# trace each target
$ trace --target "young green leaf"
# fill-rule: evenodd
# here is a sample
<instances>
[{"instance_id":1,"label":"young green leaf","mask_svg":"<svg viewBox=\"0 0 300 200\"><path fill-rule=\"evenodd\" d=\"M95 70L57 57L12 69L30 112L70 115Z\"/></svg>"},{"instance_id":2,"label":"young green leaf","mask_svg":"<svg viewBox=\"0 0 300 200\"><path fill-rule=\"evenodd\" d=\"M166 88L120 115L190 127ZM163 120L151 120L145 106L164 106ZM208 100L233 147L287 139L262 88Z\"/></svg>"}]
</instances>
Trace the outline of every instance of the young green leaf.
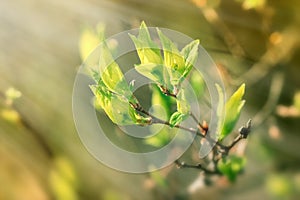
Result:
<instances>
[{"instance_id":1,"label":"young green leaf","mask_svg":"<svg viewBox=\"0 0 300 200\"><path fill-rule=\"evenodd\" d=\"M189 114L190 110L190 105L186 98L185 94L185 90L183 89L181 89L177 96L177 100L176 98L177 104L177 111L181 113L186 115Z\"/></svg>"},{"instance_id":2,"label":"young green leaf","mask_svg":"<svg viewBox=\"0 0 300 200\"><path fill-rule=\"evenodd\" d=\"M126 98L110 91L109 90L104 83L100 80L98 84L99 85L91 85L90 87L96 98L97 103L105 112L112 122L119 125L129 125L133 124L146 125L151 123L151 119L150 118L146 118L138 114L135 109L133 109L130 105L130 104Z\"/></svg>"},{"instance_id":3,"label":"young green leaf","mask_svg":"<svg viewBox=\"0 0 300 200\"><path fill-rule=\"evenodd\" d=\"M155 111L155 106L152 114L158 117L163 119L164 120L169 120L170 117L172 112L172 107L174 107L176 102L175 102L174 98L173 98L169 96L164 95L157 86L153 86L152 89L152 95L151 104L154 105L159 105L163 108L166 115L166 118L161 118L163 117L159 115L160 113Z\"/></svg>"},{"instance_id":4,"label":"young green leaf","mask_svg":"<svg viewBox=\"0 0 300 200\"><path fill-rule=\"evenodd\" d=\"M234 182L235 181L237 176L244 168L246 164L246 159L243 157L232 156L234 155L230 156L226 157L228 158L223 158L218 162L217 167L220 172L224 175L232 182Z\"/></svg>"},{"instance_id":5,"label":"young green leaf","mask_svg":"<svg viewBox=\"0 0 300 200\"><path fill-rule=\"evenodd\" d=\"M182 54L185 60L185 69L182 77L185 78L189 73L192 68L193 65L195 64L198 57L198 49L200 41L198 40L194 40L183 48L180 53Z\"/></svg>"},{"instance_id":6,"label":"young green leaf","mask_svg":"<svg viewBox=\"0 0 300 200\"><path fill-rule=\"evenodd\" d=\"M104 85L102 81L97 84L99 85L90 85L90 88L93 93L95 96L97 104L104 110L107 115L112 121L116 123L116 122L113 115L112 109L111 98L111 94L107 89L105 85Z\"/></svg>"},{"instance_id":7,"label":"young green leaf","mask_svg":"<svg viewBox=\"0 0 300 200\"><path fill-rule=\"evenodd\" d=\"M188 115L181 113L177 111L175 112L171 115L169 122L170 123L170 127L172 127L172 128L179 124L184 120L186 119Z\"/></svg>"},{"instance_id":8,"label":"young green leaf","mask_svg":"<svg viewBox=\"0 0 300 200\"><path fill-rule=\"evenodd\" d=\"M157 30L158 34L160 38L164 52L164 64L167 68L169 71L169 72L171 79L171 84L174 85L178 85L180 80L180 78L183 74L185 70L185 61L183 56L182 56L177 48L173 42L158 29Z\"/></svg>"},{"instance_id":9,"label":"young green leaf","mask_svg":"<svg viewBox=\"0 0 300 200\"><path fill-rule=\"evenodd\" d=\"M190 83L198 99L201 99L199 98L203 97L205 90L205 83L202 77L197 71L193 71L191 74L190 79Z\"/></svg>"},{"instance_id":10,"label":"young green leaf","mask_svg":"<svg viewBox=\"0 0 300 200\"><path fill-rule=\"evenodd\" d=\"M148 78L156 83L157 83L160 85L168 85L167 79L168 81L169 79L169 78L165 76L169 75L164 73L164 66L161 64L147 63L149 64L145 64L135 65L135 69L141 74Z\"/></svg>"},{"instance_id":11,"label":"young green leaf","mask_svg":"<svg viewBox=\"0 0 300 200\"><path fill-rule=\"evenodd\" d=\"M225 96L224 98L224 93L220 85L219 84L215 84L218 94L218 103L216 113L216 115L218 119L217 129L216 127L217 134L219 134L219 138L221 138L222 126L223 128L224 120L224 104L225 104L224 100Z\"/></svg>"},{"instance_id":12,"label":"young green leaf","mask_svg":"<svg viewBox=\"0 0 300 200\"><path fill-rule=\"evenodd\" d=\"M162 58L160 54L160 51L158 47L155 43L150 43L146 40L143 40L139 39L132 35L130 35L131 38L134 43L139 57L141 62L141 64L145 64L152 63L161 64L162 62Z\"/></svg>"},{"instance_id":13,"label":"young green leaf","mask_svg":"<svg viewBox=\"0 0 300 200\"><path fill-rule=\"evenodd\" d=\"M131 96L131 91L130 93L129 87L119 66L114 60L106 43L104 41L100 46L100 53L99 66L100 76L104 83L107 87L110 90L116 93L123 95L127 97Z\"/></svg>"},{"instance_id":14,"label":"young green leaf","mask_svg":"<svg viewBox=\"0 0 300 200\"><path fill-rule=\"evenodd\" d=\"M157 64L162 64L162 57L160 53L160 50L157 44L153 42L150 36L150 34L146 25L143 21L140 27L139 32L138 38L133 35L129 34L129 35L134 43L137 50L138 55L142 64L154 63Z\"/></svg>"},{"instance_id":15,"label":"young green leaf","mask_svg":"<svg viewBox=\"0 0 300 200\"><path fill-rule=\"evenodd\" d=\"M223 126L219 139L220 141L224 139L225 137L231 133L240 116L241 110L245 103L245 100L242 100L245 90L245 84L242 84L238 89L230 98L226 103L225 108L225 117Z\"/></svg>"}]
</instances>

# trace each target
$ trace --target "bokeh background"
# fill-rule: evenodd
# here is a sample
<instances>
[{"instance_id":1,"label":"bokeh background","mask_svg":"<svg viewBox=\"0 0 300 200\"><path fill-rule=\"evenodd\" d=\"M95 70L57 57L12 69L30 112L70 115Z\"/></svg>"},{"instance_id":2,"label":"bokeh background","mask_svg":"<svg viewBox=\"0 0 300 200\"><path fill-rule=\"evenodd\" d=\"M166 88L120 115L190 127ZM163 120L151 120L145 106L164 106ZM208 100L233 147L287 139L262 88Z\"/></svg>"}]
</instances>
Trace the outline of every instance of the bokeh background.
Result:
<instances>
[{"instance_id":1,"label":"bokeh background","mask_svg":"<svg viewBox=\"0 0 300 200\"><path fill-rule=\"evenodd\" d=\"M17 0L2 0L0 4L0 183L0 200L51 199L65 200L86 199L102 199L106 200L123 199L255 199L296 199L300 194L300 120L300 2L296 0L283 1L269 0L156 0L149 1L137 0ZM99 23L106 25L106 35L110 35L133 28L137 28L143 19L149 26L158 26L180 31L193 38L199 38L203 47L209 52L221 71L229 94L243 82L246 82L246 105L240 120L242 124L251 117L254 123L252 135L243 146L248 166L233 185L220 177L210 186L204 185L200 170L179 170L172 166L151 174L127 174L110 169L97 161L86 150L78 137L72 117L72 89L76 72L82 61L79 52L79 42L82 32L87 26L94 27Z\"/></svg>"}]
</instances>

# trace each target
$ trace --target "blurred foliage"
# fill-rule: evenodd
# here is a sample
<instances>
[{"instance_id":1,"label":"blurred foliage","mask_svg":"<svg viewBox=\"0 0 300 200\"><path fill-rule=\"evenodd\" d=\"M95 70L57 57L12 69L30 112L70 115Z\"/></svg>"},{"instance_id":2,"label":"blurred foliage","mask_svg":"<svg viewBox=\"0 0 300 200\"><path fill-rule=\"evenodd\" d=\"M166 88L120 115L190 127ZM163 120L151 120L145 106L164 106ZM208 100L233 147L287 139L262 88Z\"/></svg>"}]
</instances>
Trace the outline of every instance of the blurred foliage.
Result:
<instances>
[{"instance_id":1,"label":"blurred foliage","mask_svg":"<svg viewBox=\"0 0 300 200\"><path fill-rule=\"evenodd\" d=\"M96 30L90 27L87 27L82 30L81 35L79 41L79 46L80 56L83 62L85 60L92 51L94 49L102 42L105 36L104 35L105 25L103 24L99 24L96 26Z\"/></svg>"},{"instance_id":2,"label":"blurred foliage","mask_svg":"<svg viewBox=\"0 0 300 200\"><path fill-rule=\"evenodd\" d=\"M239 157L235 156L229 156L228 158L224 158L218 162L218 168L222 173L226 175L231 182L234 182L236 179L238 174L244 169L246 162L246 158Z\"/></svg>"},{"instance_id":3,"label":"blurred foliage","mask_svg":"<svg viewBox=\"0 0 300 200\"><path fill-rule=\"evenodd\" d=\"M237 0L237 1L242 3L243 8L247 10L250 9L254 9L252 8L258 9L263 8L265 6L266 0Z\"/></svg>"},{"instance_id":4,"label":"blurred foliage","mask_svg":"<svg viewBox=\"0 0 300 200\"><path fill-rule=\"evenodd\" d=\"M21 119L19 113L14 109L13 104L15 100L21 97L22 93L14 88L12 87L11 87L5 91L5 99L4 101L6 105L1 111L1 114L2 118L12 123L19 123Z\"/></svg>"},{"instance_id":5,"label":"blurred foliage","mask_svg":"<svg viewBox=\"0 0 300 200\"><path fill-rule=\"evenodd\" d=\"M55 199L60 200L74 200L79 199L76 192L78 185L77 175L76 174L74 168L68 158L62 157L58 157L54 159L54 161L53 166L49 174L49 183L55 197Z\"/></svg>"}]
</instances>

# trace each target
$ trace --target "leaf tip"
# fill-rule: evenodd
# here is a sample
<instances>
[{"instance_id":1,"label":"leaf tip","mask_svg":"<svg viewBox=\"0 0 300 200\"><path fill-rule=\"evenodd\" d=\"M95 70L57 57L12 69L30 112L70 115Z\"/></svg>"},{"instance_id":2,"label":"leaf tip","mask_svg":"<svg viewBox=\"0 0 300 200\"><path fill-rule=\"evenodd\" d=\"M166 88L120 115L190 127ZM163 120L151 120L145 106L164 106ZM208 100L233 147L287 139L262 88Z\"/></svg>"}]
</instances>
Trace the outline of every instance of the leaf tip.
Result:
<instances>
[{"instance_id":1,"label":"leaf tip","mask_svg":"<svg viewBox=\"0 0 300 200\"><path fill-rule=\"evenodd\" d=\"M147 27L147 26L144 20L141 22L140 29L148 28Z\"/></svg>"}]
</instances>

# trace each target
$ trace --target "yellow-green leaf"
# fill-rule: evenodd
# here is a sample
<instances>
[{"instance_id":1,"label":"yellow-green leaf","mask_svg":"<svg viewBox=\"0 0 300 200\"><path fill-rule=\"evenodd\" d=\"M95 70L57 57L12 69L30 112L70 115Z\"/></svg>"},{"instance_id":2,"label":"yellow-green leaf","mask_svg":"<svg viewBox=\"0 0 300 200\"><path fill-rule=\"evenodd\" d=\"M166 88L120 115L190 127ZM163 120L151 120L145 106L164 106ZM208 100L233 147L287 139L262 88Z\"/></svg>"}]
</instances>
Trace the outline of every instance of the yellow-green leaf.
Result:
<instances>
[{"instance_id":1,"label":"yellow-green leaf","mask_svg":"<svg viewBox=\"0 0 300 200\"><path fill-rule=\"evenodd\" d=\"M129 87L119 66L114 60L112 56L110 51L105 42L103 42L100 46L100 52L99 65L100 77L103 81L104 83L109 89L110 90L119 94L121 94L127 97L131 96L131 91L130 93Z\"/></svg>"},{"instance_id":2,"label":"yellow-green leaf","mask_svg":"<svg viewBox=\"0 0 300 200\"><path fill-rule=\"evenodd\" d=\"M172 127L172 128L179 124L184 120L186 119L188 115L181 113L177 111L175 112L171 115L169 122L170 123L170 127Z\"/></svg>"},{"instance_id":3,"label":"yellow-green leaf","mask_svg":"<svg viewBox=\"0 0 300 200\"><path fill-rule=\"evenodd\" d=\"M189 114L190 110L190 105L186 98L184 89L181 89L177 96L177 100L176 98L177 104L177 111L181 113L186 115Z\"/></svg>"},{"instance_id":4,"label":"yellow-green leaf","mask_svg":"<svg viewBox=\"0 0 300 200\"><path fill-rule=\"evenodd\" d=\"M125 99L112 93L111 94L102 82L102 86L101 83L97 85L91 85L90 87L94 94L97 102L111 120L111 121L115 123L115 124L124 125L134 124L134 122L131 117L130 110L131 108L129 102Z\"/></svg>"},{"instance_id":5,"label":"yellow-green leaf","mask_svg":"<svg viewBox=\"0 0 300 200\"><path fill-rule=\"evenodd\" d=\"M188 75L194 64L195 64L198 57L198 47L200 42L199 40L195 40L193 41L187 45L181 50L181 54L182 54L185 60L185 69L183 74L183 78L184 78Z\"/></svg>"},{"instance_id":6,"label":"yellow-green leaf","mask_svg":"<svg viewBox=\"0 0 300 200\"><path fill-rule=\"evenodd\" d=\"M157 31L161 41L164 53L164 64L167 68L169 71L169 72L171 79L171 84L174 85L178 85L180 81L180 79L183 74L185 70L185 61L183 56L182 56L177 48L173 42L158 29L157 30Z\"/></svg>"},{"instance_id":7,"label":"yellow-green leaf","mask_svg":"<svg viewBox=\"0 0 300 200\"><path fill-rule=\"evenodd\" d=\"M226 103L225 108L225 115L223 127L220 135L219 140L221 140L231 133L238 120L242 109L245 103L245 100L242 100L245 90L245 84L242 84L238 89L230 98Z\"/></svg>"},{"instance_id":8,"label":"yellow-green leaf","mask_svg":"<svg viewBox=\"0 0 300 200\"><path fill-rule=\"evenodd\" d=\"M147 63L149 64L145 64L135 65L135 69L141 74L158 84L165 86L170 84L166 81L169 80L168 74L166 74L164 70L164 66L161 64Z\"/></svg>"},{"instance_id":9,"label":"yellow-green leaf","mask_svg":"<svg viewBox=\"0 0 300 200\"><path fill-rule=\"evenodd\" d=\"M198 99L199 99L204 95L205 89L205 83L202 77L197 71L193 71L190 77L190 83Z\"/></svg>"},{"instance_id":10,"label":"yellow-green leaf","mask_svg":"<svg viewBox=\"0 0 300 200\"><path fill-rule=\"evenodd\" d=\"M139 30L139 34L137 38L136 36L129 34L129 35L134 43L137 50L138 55L142 64L154 63L157 64L162 64L162 57L160 53L160 50L158 46L155 42L152 41L149 31L145 23L146 22L142 22Z\"/></svg>"},{"instance_id":11,"label":"yellow-green leaf","mask_svg":"<svg viewBox=\"0 0 300 200\"><path fill-rule=\"evenodd\" d=\"M161 64L162 62L162 58L160 54L160 50L156 44L152 43L149 42L148 39L142 40L143 39L139 39L132 35L130 35L131 38L134 43L139 57L141 62L141 64L145 64L152 63Z\"/></svg>"},{"instance_id":12,"label":"yellow-green leaf","mask_svg":"<svg viewBox=\"0 0 300 200\"><path fill-rule=\"evenodd\" d=\"M225 96L224 98L224 93L220 85L216 84L215 84L218 94L219 100L218 98L218 103L216 112L216 116L218 121L216 131L217 129L217 133L219 136L219 138L221 138L221 134L224 122L224 114L225 110L224 106L225 104L224 100Z\"/></svg>"}]
</instances>

